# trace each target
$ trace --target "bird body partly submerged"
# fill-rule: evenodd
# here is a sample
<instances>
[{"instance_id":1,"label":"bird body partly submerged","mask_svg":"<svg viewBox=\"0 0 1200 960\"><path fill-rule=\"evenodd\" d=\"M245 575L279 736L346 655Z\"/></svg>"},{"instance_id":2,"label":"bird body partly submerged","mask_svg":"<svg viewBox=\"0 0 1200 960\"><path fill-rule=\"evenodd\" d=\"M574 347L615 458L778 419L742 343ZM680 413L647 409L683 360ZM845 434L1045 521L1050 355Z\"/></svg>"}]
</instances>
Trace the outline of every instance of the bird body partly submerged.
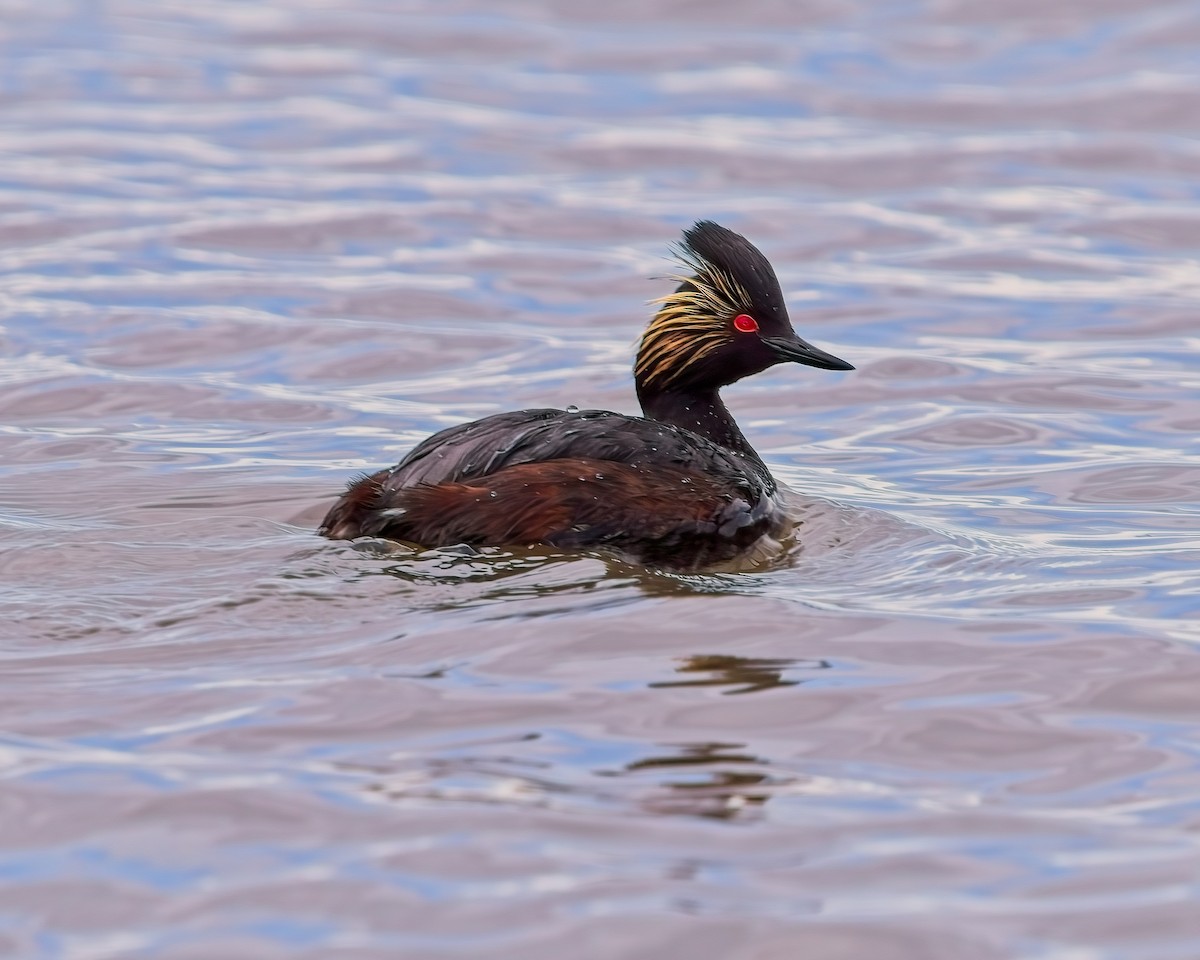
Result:
<instances>
[{"instance_id":1,"label":"bird body partly submerged","mask_svg":"<svg viewBox=\"0 0 1200 960\"><path fill-rule=\"evenodd\" d=\"M325 520L325 534L336 539L372 534L423 544L525 545L546 544L563 549L608 548L652 565L694 568L725 561L744 551L763 536L777 534L784 521L775 502L775 483L764 466L698 435L663 422L605 411L537 409L500 414L441 431L419 445L397 466L358 480Z\"/></svg>"},{"instance_id":2,"label":"bird body partly submerged","mask_svg":"<svg viewBox=\"0 0 1200 960\"><path fill-rule=\"evenodd\" d=\"M799 339L792 331L773 270L759 251L734 232L705 220L686 232L681 257L694 272L667 298L645 333L634 373L644 418L605 411L534 409L499 414L443 430L420 443L396 466L355 480L326 517L320 531L334 540L375 535L430 547L457 544L509 546L546 545L562 549L605 549L649 565L684 570L705 568L743 555L765 537L778 538L789 525L772 475L740 431L718 396L719 387L788 359L835 370L853 368Z\"/></svg>"}]
</instances>

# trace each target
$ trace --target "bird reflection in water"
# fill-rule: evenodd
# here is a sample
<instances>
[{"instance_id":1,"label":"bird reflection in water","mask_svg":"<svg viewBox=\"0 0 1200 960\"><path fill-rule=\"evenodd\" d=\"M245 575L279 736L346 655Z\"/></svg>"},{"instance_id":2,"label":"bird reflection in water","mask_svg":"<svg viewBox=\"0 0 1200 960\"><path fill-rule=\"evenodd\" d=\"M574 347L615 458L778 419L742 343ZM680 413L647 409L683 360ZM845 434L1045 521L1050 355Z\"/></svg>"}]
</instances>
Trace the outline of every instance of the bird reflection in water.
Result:
<instances>
[{"instance_id":1,"label":"bird reflection in water","mask_svg":"<svg viewBox=\"0 0 1200 960\"><path fill-rule=\"evenodd\" d=\"M715 655L696 655L685 658L676 669L681 674L701 673L709 675L653 682L648 685L654 688L705 686L731 686L724 694L752 693L775 688L796 686L807 681L785 677L785 673L800 670L821 670L830 668L830 662L823 660L801 660L786 658L754 658L719 654Z\"/></svg>"},{"instance_id":2,"label":"bird reflection in water","mask_svg":"<svg viewBox=\"0 0 1200 960\"><path fill-rule=\"evenodd\" d=\"M761 806L771 797L771 788L786 782L761 769L769 763L764 759L742 751L744 744L709 742L673 745L679 753L645 758L626 765L625 773L661 770L679 771L681 777L661 780L657 785L661 790L641 801L644 808L657 813L686 814L722 819L733 819L751 807ZM729 769L729 765L746 765L745 769ZM693 774L685 778L681 775L689 771Z\"/></svg>"},{"instance_id":3,"label":"bird reflection in water","mask_svg":"<svg viewBox=\"0 0 1200 960\"><path fill-rule=\"evenodd\" d=\"M379 777L365 788L373 798L396 802L426 800L541 805L560 795L585 794L607 803L634 803L647 812L730 820L750 815L775 794L797 782L793 775L773 773L770 760L746 750L746 744L729 742L699 742L653 745L654 754L604 769L582 764L600 782L576 781L555 775L555 762L512 746L511 735L502 734L459 748L414 769L392 769L390 763L373 772ZM805 679L791 675L797 671L830 669L828 661L709 655L685 657L676 667L679 678L649 684L656 688L725 686L724 694L757 692L801 685ZM522 744L543 740L544 732L528 732L517 739Z\"/></svg>"},{"instance_id":4,"label":"bird reflection in water","mask_svg":"<svg viewBox=\"0 0 1200 960\"><path fill-rule=\"evenodd\" d=\"M644 758L625 765L625 772L632 774L660 770L691 774L662 780L657 784L662 790L642 802L646 808L661 813L688 814L728 820L745 815L750 809L760 807L773 795L774 790L793 779L772 775L767 759L745 752L745 744L713 742L672 745L675 753ZM685 658L676 669L683 677L649 684L654 688L726 686L725 694L741 694L800 685L805 680L789 676L794 670L827 670L831 664L823 660L806 661L787 658L756 658L727 655L698 655Z\"/></svg>"}]
</instances>

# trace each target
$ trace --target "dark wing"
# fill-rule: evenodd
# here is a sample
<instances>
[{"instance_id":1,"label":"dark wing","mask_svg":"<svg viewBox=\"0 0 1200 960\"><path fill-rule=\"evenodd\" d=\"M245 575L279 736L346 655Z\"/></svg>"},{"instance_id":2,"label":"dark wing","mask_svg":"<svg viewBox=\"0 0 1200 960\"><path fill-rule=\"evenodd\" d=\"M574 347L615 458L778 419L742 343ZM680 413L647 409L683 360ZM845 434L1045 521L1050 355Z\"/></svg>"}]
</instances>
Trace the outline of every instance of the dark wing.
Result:
<instances>
[{"instance_id":1,"label":"dark wing","mask_svg":"<svg viewBox=\"0 0 1200 960\"><path fill-rule=\"evenodd\" d=\"M762 477L743 476L754 469L747 460L693 433L660 422L607 411L572 412L549 409L536 409L499 414L444 430L422 441L390 472L384 486L387 490L468 480L488 476L508 466L577 457L640 466L646 463L674 466L679 473L720 473L736 486L761 484Z\"/></svg>"},{"instance_id":2,"label":"dark wing","mask_svg":"<svg viewBox=\"0 0 1200 960\"><path fill-rule=\"evenodd\" d=\"M544 486L557 469L550 464L570 461L567 472L573 479L576 461L588 461L588 471L611 477L622 467L621 490L588 488L581 510L612 509L617 495L637 495L636 478L642 478L644 499L642 523L653 525L663 499L680 498L681 505L694 502L690 483L709 506L682 509L686 517L666 512L684 526L704 513L703 524L725 525L715 495L725 503L741 502L748 511L774 489L770 476L755 464L695 434L655 421L604 411L571 412L544 408L499 414L439 432L419 444L396 467L356 480L325 518L320 531L335 540L380 533L429 545L462 542L506 544L543 542L569 546L567 528L556 531L553 541L547 535L502 537L494 531L503 518L486 519L494 514L520 509L520 491L515 484L536 480ZM477 488L488 498L470 507L476 530L489 529L486 541L470 536L464 525L453 524L457 537L437 536L424 524L435 523L444 511L409 490L472 490L462 495L474 503ZM541 467L542 473L509 474L516 467ZM500 477L503 492L477 481ZM613 528L630 529L632 518L616 519ZM420 536L412 535L418 514L421 518ZM589 529L599 529L598 519L585 522ZM500 492L506 493L502 510L496 502ZM719 492L707 478L719 477ZM565 510L562 498L554 501Z\"/></svg>"}]
</instances>

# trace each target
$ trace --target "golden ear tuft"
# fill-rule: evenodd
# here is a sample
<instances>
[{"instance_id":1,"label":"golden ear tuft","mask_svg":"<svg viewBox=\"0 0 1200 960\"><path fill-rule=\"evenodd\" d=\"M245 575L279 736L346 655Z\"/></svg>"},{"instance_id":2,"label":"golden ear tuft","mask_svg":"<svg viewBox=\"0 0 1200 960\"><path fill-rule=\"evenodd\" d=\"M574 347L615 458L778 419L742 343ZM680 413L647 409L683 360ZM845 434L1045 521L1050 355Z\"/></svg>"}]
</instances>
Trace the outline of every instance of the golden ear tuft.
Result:
<instances>
[{"instance_id":1,"label":"golden ear tuft","mask_svg":"<svg viewBox=\"0 0 1200 960\"><path fill-rule=\"evenodd\" d=\"M678 260L692 274L671 276L680 285L675 291L650 302L662 305L643 335L635 367L635 376L642 383L665 388L683 379L692 366L732 340L728 320L751 309L751 297L745 288L730 272L707 260L685 244L675 249Z\"/></svg>"}]
</instances>

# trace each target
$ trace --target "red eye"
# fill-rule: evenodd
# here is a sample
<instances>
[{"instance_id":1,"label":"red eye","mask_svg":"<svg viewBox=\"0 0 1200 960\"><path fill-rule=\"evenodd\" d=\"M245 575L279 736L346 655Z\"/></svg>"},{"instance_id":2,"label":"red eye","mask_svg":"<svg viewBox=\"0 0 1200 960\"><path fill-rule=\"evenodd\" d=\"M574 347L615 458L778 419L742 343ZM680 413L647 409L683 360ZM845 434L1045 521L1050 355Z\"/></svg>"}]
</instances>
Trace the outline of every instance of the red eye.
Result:
<instances>
[{"instance_id":1,"label":"red eye","mask_svg":"<svg viewBox=\"0 0 1200 960\"><path fill-rule=\"evenodd\" d=\"M733 323L734 327L739 331L745 333L756 332L759 328L757 321L752 317L746 314L740 314L734 318Z\"/></svg>"}]
</instances>

